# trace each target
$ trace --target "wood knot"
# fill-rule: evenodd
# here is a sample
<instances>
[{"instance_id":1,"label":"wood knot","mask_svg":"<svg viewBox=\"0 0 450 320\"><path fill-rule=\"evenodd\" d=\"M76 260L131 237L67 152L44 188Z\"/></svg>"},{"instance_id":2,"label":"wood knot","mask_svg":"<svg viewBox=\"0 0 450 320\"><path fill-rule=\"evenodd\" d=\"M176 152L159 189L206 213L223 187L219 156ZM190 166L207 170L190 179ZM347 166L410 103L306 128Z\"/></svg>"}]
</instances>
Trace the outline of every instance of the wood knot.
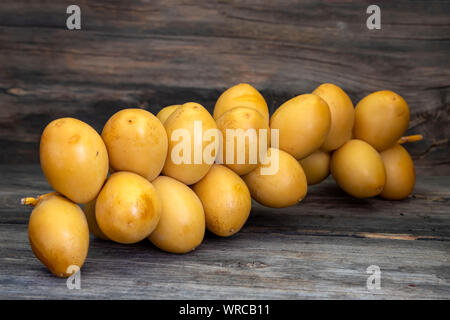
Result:
<instances>
[{"instance_id":1,"label":"wood knot","mask_svg":"<svg viewBox=\"0 0 450 320\"><path fill-rule=\"evenodd\" d=\"M21 88L11 88L7 90L8 94L19 96L22 96L28 94L28 92Z\"/></svg>"}]
</instances>

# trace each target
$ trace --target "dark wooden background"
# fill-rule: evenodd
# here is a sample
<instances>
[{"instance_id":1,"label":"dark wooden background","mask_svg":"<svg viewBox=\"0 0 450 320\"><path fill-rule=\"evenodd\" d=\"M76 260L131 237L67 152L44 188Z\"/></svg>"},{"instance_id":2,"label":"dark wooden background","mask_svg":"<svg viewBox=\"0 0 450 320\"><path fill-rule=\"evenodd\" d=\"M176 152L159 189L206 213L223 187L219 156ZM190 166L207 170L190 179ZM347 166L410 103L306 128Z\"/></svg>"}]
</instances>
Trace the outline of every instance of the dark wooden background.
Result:
<instances>
[{"instance_id":1,"label":"dark wooden background","mask_svg":"<svg viewBox=\"0 0 450 320\"><path fill-rule=\"evenodd\" d=\"M409 133L424 133L425 141L408 146L417 164L449 172L450 12L450 1L376 1L381 8L382 30L367 30L366 25L366 7L374 1L201 1L195 0L165 1L40 1L2 0L0 7L0 152L0 163L38 163L38 139L46 124L57 117L72 116L84 120L100 131L108 118L120 108L140 106L155 113L165 105L196 101L212 110L216 99L224 89L240 82L249 82L263 93L272 111L287 99L302 93L310 92L322 82L332 82L346 90L355 104L364 96L376 90L390 89L402 95L410 105L412 115ZM70 31L66 29L66 9L69 4L79 4L82 12L82 30Z\"/></svg>"}]
</instances>

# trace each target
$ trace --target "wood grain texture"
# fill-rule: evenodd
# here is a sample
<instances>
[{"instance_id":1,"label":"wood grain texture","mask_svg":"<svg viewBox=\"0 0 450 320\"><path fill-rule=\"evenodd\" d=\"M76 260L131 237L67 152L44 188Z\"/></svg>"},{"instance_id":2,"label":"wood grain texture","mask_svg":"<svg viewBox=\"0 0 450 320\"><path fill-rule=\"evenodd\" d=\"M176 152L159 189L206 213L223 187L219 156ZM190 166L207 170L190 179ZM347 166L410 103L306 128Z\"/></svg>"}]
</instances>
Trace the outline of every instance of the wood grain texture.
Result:
<instances>
[{"instance_id":1,"label":"wood grain texture","mask_svg":"<svg viewBox=\"0 0 450 320\"><path fill-rule=\"evenodd\" d=\"M67 290L65 280L54 277L34 256L29 245L27 234L28 217L31 209L20 205L20 197L27 195L37 195L51 190L37 165L1 165L0 170L0 238L0 299L25 298L108 299L301 299L331 298L336 299L450 299L450 177L419 175L414 194L404 201L386 201L378 198L363 200L352 199L339 190L331 179L310 188L306 199L297 206L275 210L263 207L254 202L250 217L242 231L230 238L220 238L208 233L200 247L186 255L169 254L159 250L146 241L131 245L124 245L92 238L87 259L81 271L81 290ZM366 287L367 275L366 270L369 265L378 265L381 269L381 292L369 292Z\"/></svg>"},{"instance_id":2,"label":"wood grain texture","mask_svg":"<svg viewBox=\"0 0 450 320\"><path fill-rule=\"evenodd\" d=\"M269 103L271 112L284 101L296 95L311 91L322 82L332 82L346 90L355 104L364 96L376 90L391 89L405 97L411 108L412 116L409 133L422 133L426 140L407 146L419 164L430 166L442 165L444 171L449 175L450 53L450 3L446 1L378 1L382 11L382 30L366 29L366 9L371 1L286 1L146 1L142 0L120 1L78 1L82 11L82 31L69 31L65 28L66 8L72 1L43 1L3 0L0 14L0 163L30 163L38 161L38 141L44 126L57 117L72 116L88 122L99 130L113 113L122 108L139 106L155 113L165 105L196 101L212 110L216 99L224 89L240 82L249 82L261 91Z\"/></svg>"}]
</instances>

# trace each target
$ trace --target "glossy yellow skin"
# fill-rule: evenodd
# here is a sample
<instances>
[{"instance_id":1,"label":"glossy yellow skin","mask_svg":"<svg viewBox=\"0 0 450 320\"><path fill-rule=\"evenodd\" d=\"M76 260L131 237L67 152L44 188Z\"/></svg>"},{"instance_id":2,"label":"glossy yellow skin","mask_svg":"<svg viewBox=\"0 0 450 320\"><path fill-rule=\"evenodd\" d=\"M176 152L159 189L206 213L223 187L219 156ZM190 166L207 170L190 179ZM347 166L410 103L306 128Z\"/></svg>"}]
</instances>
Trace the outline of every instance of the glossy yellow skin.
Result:
<instances>
[{"instance_id":1,"label":"glossy yellow skin","mask_svg":"<svg viewBox=\"0 0 450 320\"><path fill-rule=\"evenodd\" d=\"M29 240L33 251L37 258L55 275L59 277L66 277L70 276L68 267L72 265L77 266L81 268L87 256L89 244L89 234L88 225L84 214L80 207L71 201L60 195L49 195L40 200L34 208L30 217L28 228Z\"/></svg>"},{"instance_id":2,"label":"glossy yellow skin","mask_svg":"<svg viewBox=\"0 0 450 320\"><path fill-rule=\"evenodd\" d=\"M331 115L331 126L326 139L321 148L323 151L331 151L337 149L352 138L352 132L354 121L354 107L352 102L348 95L339 87L333 84L325 83L316 88L313 92L313 94L317 95L327 102Z\"/></svg>"},{"instance_id":3,"label":"glossy yellow skin","mask_svg":"<svg viewBox=\"0 0 450 320\"><path fill-rule=\"evenodd\" d=\"M148 111L141 109L125 109L116 113L108 120L103 129L102 133L102 137L108 150L110 165L115 171L127 171L136 173L151 181L157 177L162 170L167 155L168 145L167 134L160 120Z\"/></svg>"},{"instance_id":4,"label":"glossy yellow skin","mask_svg":"<svg viewBox=\"0 0 450 320\"><path fill-rule=\"evenodd\" d=\"M153 183L162 201L162 212L161 219L155 231L149 236L149 240L156 246L162 250L173 253L186 253L192 251L202 243L205 231L205 216L202 203L193 190L184 184L172 178L165 176L159 176Z\"/></svg>"},{"instance_id":5,"label":"glossy yellow skin","mask_svg":"<svg viewBox=\"0 0 450 320\"><path fill-rule=\"evenodd\" d=\"M250 191L252 197L261 204L269 207L278 208L291 206L296 204L304 198L307 192L307 182L305 174L299 162L289 154L279 149L279 167L277 173L270 175L261 175L261 168L269 166L269 164L261 164L254 170L243 177ZM271 148L268 151L268 156L271 156L275 149ZM272 161L276 161L275 157Z\"/></svg>"},{"instance_id":6,"label":"glossy yellow skin","mask_svg":"<svg viewBox=\"0 0 450 320\"><path fill-rule=\"evenodd\" d=\"M381 193L386 183L386 173L384 165L380 155L374 148L364 141L355 139L347 142L340 148L333 153L330 164L331 172L339 187L352 196L358 198L364 198L373 197Z\"/></svg>"},{"instance_id":7,"label":"glossy yellow skin","mask_svg":"<svg viewBox=\"0 0 450 320\"><path fill-rule=\"evenodd\" d=\"M85 204L83 210L85 214L87 220L90 233L91 233L95 236L104 240L109 240L108 238L103 232L98 225L95 214L96 199L95 199Z\"/></svg>"},{"instance_id":8,"label":"glossy yellow skin","mask_svg":"<svg viewBox=\"0 0 450 320\"><path fill-rule=\"evenodd\" d=\"M110 176L98 196L95 209L96 219L101 231L110 239L117 242L126 244L139 242L147 237L156 227L160 219L162 207L160 199L152 183L139 175L129 172L116 172Z\"/></svg>"},{"instance_id":9,"label":"glossy yellow skin","mask_svg":"<svg viewBox=\"0 0 450 320\"><path fill-rule=\"evenodd\" d=\"M355 111L355 121L353 131L353 137L367 142L380 152L394 145L400 137L404 134L408 127L410 118L410 113L408 105L402 97L391 91L379 91L371 94L362 99L357 105Z\"/></svg>"},{"instance_id":10,"label":"glossy yellow skin","mask_svg":"<svg viewBox=\"0 0 450 320\"><path fill-rule=\"evenodd\" d=\"M208 230L219 236L226 237L230 236L238 232L246 222L251 210L251 197L247 186L243 180L234 172L228 168L222 165L215 164L204 178L195 184L193 189L202 202L206 219L206 226Z\"/></svg>"},{"instance_id":11,"label":"glossy yellow skin","mask_svg":"<svg viewBox=\"0 0 450 320\"><path fill-rule=\"evenodd\" d=\"M62 118L53 121L47 125L42 134L40 144L40 161L43 172L52 188L76 203L86 203L94 199L100 190L107 176L108 170L108 154L104 143L100 136L92 127L85 123L76 119L70 118Z\"/></svg>"},{"instance_id":12,"label":"glossy yellow skin","mask_svg":"<svg viewBox=\"0 0 450 320\"><path fill-rule=\"evenodd\" d=\"M409 196L413 191L415 183L415 169L414 164L408 152L400 145L397 144L392 147L381 152L380 154L386 169L386 175L387 179L383 191L379 194L383 198L391 200L400 200Z\"/></svg>"},{"instance_id":13,"label":"glossy yellow skin","mask_svg":"<svg viewBox=\"0 0 450 320\"><path fill-rule=\"evenodd\" d=\"M266 144L261 145L266 151L270 144L270 131L266 118L255 109L244 107L237 107L227 111L219 117L216 121L218 129L222 132L223 140L223 156L222 163L231 169L239 175L244 175L252 171L257 167L259 159L260 141L260 129L266 129ZM250 129L256 131L256 139L255 141L245 138L245 149L240 151L239 152L245 153L245 163L238 164L238 141L237 137L234 138L234 158L233 163L228 163L226 157L228 148L226 143L227 139L226 133L227 129L242 129L244 132ZM256 159L257 163L250 163L249 154L250 146L255 144L257 145Z\"/></svg>"},{"instance_id":14,"label":"glossy yellow skin","mask_svg":"<svg viewBox=\"0 0 450 320\"><path fill-rule=\"evenodd\" d=\"M254 87L249 84L241 83L230 88L223 92L218 99L216 103L214 108L213 115L214 119L216 120L223 114L227 111L236 107L246 107L255 109L261 113L268 122L269 118L269 112L267 104L263 96Z\"/></svg>"},{"instance_id":15,"label":"glossy yellow skin","mask_svg":"<svg viewBox=\"0 0 450 320\"><path fill-rule=\"evenodd\" d=\"M307 157L299 161L305 173L308 185L313 185L319 183L328 177L330 173L330 153L324 151L318 150L313 153Z\"/></svg>"},{"instance_id":16,"label":"glossy yellow skin","mask_svg":"<svg viewBox=\"0 0 450 320\"><path fill-rule=\"evenodd\" d=\"M171 106L167 106L161 109L156 116L161 122L163 125L168 118L177 108L181 106L182 105L169 105Z\"/></svg>"},{"instance_id":17,"label":"glossy yellow skin","mask_svg":"<svg viewBox=\"0 0 450 320\"><path fill-rule=\"evenodd\" d=\"M176 109L169 118L165 121L164 126L166 130L169 141L169 146L166 161L163 170L163 174L176 179L188 185L196 183L206 175L213 163L206 163L204 158L202 156L202 162L198 164L194 164L194 121L201 121L203 134L210 129L217 129L216 123L210 114L204 107L197 103L189 102ZM175 146L180 143L183 139L172 141L172 133L178 129L187 129L189 132L191 147L191 159L190 163L182 163L176 164L172 159L172 151ZM202 154L207 146L211 145L211 141L202 140Z\"/></svg>"},{"instance_id":18,"label":"glossy yellow skin","mask_svg":"<svg viewBox=\"0 0 450 320\"><path fill-rule=\"evenodd\" d=\"M331 114L328 105L323 99L316 95L312 94L303 94L289 100L280 106L271 117L270 122L270 129L279 129L279 148L284 151L289 153L295 158L299 160L306 157L319 148L325 142L331 125Z\"/></svg>"}]
</instances>

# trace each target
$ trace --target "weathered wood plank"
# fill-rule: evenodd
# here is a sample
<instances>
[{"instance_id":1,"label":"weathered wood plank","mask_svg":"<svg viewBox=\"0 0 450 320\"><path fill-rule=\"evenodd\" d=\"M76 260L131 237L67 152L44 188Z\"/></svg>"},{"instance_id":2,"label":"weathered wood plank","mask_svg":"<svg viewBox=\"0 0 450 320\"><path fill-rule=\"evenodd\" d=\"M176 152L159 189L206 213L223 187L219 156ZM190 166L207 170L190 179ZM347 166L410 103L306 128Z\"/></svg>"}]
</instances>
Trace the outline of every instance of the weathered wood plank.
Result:
<instances>
[{"instance_id":1,"label":"weathered wood plank","mask_svg":"<svg viewBox=\"0 0 450 320\"><path fill-rule=\"evenodd\" d=\"M4 166L0 167L0 289L0 298L98 298L175 299L198 298L271 299L321 298L408 299L429 298L450 299L450 214L448 209L450 196L450 177L420 175L412 198L402 201L385 201L380 199L354 200L335 188L331 179L309 190L307 198L297 206L279 210L274 210L254 204L250 218L243 230L233 237L226 239L207 234L201 246L193 252L185 255L175 255L162 252L146 241L132 245L123 245L92 238L88 258L82 270L82 290L67 290L64 279L57 279L33 256L27 239L27 222L30 208L20 206L19 200L22 195L35 195L50 190L38 166L34 165ZM382 291L373 293L366 289L366 268L370 265L379 265L382 273Z\"/></svg>"},{"instance_id":2,"label":"weathered wood plank","mask_svg":"<svg viewBox=\"0 0 450 320\"><path fill-rule=\"evenodd\" d=\"M314 236L265 234L263 239L249 233L242 233L231 239L221 239L209 236L197 250L187 255L171 255L157 250L146 241L135 245L127 246L110 243L96 239L92 241L88 258L81 272L81 291L71 291L66 288L65 280L54 278L32 254L27 241L25 225L0 225L0 298L99 298L112 299L149 298L153 299L232 298L236 299L311 298L374 298L378 299L407 298L450 298L450 290L448 256L448 243L440 241L409 241L329 237L326 242L320 237ZM366 268L374 264L380 266L382 273L382 290L378 293L370 293L366 287Z\"/></svg>"},{"instance_id":3,"label":"weathered wood plank","mask_svg":"<svg viewBox=\"0 0 450 320\"><path fill-rule=\"evenodd\" d=\"M348 91L354 103L370 92L382 89L391 89L403 95L410 104L412 115L410 133L422 132L426 139L409 147L415 158L422 164L448 164L449 148L450 38L450 3L441 1L408 1L382 2L382 31L369 31L365 26L367 1L278 1L274 2L230 1L224 2L202 1L118 1L106 3L79 1L82 11L82 31L65 30L65 9L70 1L2 1L0 16L0 134L0 162L38 162L37 144L42 128L55 117L74 116L88 122L99 131L109 116L122 107L141 106L155 113L165 105L195 100L211 110L221 91L237 82L250 82L260 89L268 101L272 111L285 100L300 93L309 92L322 82L334 82Z\"/></svg>"},{"instance_id":4,"label":"weathered wood plank","mask_svg":"<svg viewBox=\"0 0 450 320\"><path fill-rule=\"evenodd\" d=\"M250 220L242 232L261 233L270 232L288 234L302 234L324 236L339 236L362 237L380 234L403 234L424 239L450 240L450 214L448 208L450 200L450 179L433 176L423 176L419 175L414 192L409 198L402 201L388 201L380 198L366 199L356 199L347 195L338 188L331 177L317 186L311 186L305 199L296 206L276 210L264 207L254 202ZM16 167L0 165L0 174L3 178L0 182L0 201L2 205L0 209L0 223L15 224L27 224L30 208L20 206L20 199L25 196L34 196L52 191L45 179L38 165L20 165Z\"/></svg>"}]
</instances>

